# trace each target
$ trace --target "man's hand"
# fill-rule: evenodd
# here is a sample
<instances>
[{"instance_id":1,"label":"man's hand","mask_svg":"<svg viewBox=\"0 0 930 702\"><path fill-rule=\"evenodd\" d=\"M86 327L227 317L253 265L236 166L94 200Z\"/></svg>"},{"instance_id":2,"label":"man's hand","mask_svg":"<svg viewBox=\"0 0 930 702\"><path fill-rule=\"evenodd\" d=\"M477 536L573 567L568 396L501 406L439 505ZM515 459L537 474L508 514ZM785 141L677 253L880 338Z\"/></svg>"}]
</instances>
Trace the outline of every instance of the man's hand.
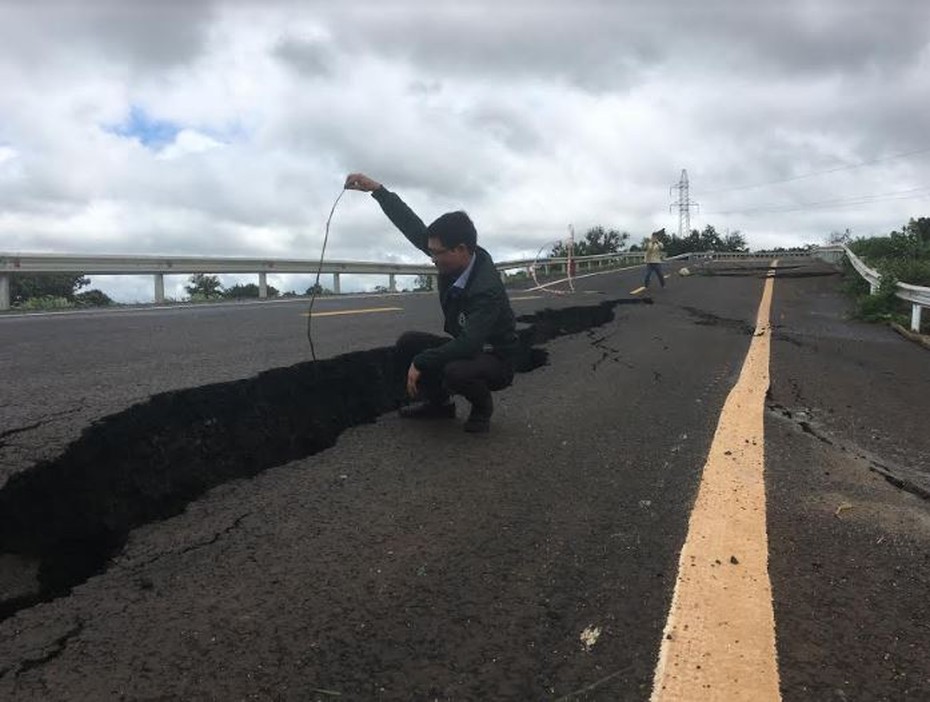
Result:
<instances>
[{"instance_id":1,"label":"man's hand","mask_svg":"<svg viewBox=\"0 0 930 702\"><path fill-rule=\"evenodd\" d=\"M412 362L408 370L406 387L409 398L415 398L418 391L418 383L421 373L415 366Z\"/></svg>"},{"instance_id":2,"label":"man's hand","mask_svg":"<svg viewBox=\"0 0 930 702\"><path fill-rule=\"evenodd\" d=\"M347 176L344 188L366 192L372 192L381 187L380 183L361 173L352 173Z\"/></svg>"}]
</instances>

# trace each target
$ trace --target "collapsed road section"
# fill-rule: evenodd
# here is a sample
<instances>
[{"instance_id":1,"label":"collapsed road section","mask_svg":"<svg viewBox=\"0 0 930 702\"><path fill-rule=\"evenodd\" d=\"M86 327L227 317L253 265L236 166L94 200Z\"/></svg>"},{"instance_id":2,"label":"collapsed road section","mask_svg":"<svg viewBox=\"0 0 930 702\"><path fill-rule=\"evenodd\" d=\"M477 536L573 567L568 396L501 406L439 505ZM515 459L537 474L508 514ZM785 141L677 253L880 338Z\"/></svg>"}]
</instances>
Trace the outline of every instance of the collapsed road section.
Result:
<instances>
[{"instance_id":1,"label":"collapsed road section","mask_svg":"<svg viewBox=\"0 0 930 702\"><path fill-rule=\"evenodd\" d=\"M832 277L842 275L842 271L833 266L825 264L812 270L810 266L806 264L787 265L781 262L778 267L774 269L769 265L748 265L726 266L716 265L712 268L696 266L693 274L711 277L747 277L766 278L770 277L778 279L785 278L799 278ZM772 257L777 259L777 253Z\"/></svg>"},{"instance_id":2,"label":"collapsed road section","mask_svg":"<svg viewBox=\"0 0 930 702\"><path fill-rule=\"evenodd\" d=\"M44 461L10 478L0 493L0 620L39 602L67 594L71 588L105 569L110 558L120 551L133 528L180 513L187 504L211 488L233 479L250 477L275 466L307 457L334 445L341 432L397 408L404 401L404 368L397 368L392 347L344 354L333 358L265 371L251 378L163 393L93 423L54 460ZM515 363L517 372L526 373L546 363L547 353L538 346L557 336L581 332L612 320L618 304L652 303L648 298L605 301L597 305L548 309L519 318L521 351Z\"/></svg>"}]
</instances>

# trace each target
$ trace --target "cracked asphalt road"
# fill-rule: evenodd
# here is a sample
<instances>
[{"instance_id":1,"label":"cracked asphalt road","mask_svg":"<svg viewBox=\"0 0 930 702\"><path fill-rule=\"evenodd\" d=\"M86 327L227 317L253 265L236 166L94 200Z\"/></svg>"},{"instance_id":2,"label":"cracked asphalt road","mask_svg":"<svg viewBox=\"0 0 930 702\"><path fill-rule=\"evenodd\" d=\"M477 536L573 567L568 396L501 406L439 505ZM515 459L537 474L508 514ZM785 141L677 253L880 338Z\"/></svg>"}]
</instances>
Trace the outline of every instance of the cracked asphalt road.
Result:
<instances>
[{"instance_id":1,"label":"cracked asphalt road","mask_svg":"<svg viewBox=\"0 0 930 702\"><path fill-rule=\"evenodd\" d=\"M831 278L817 278L800 285L782 285L771 312L776 328L771 367L770 410L767 422L767 480L769 491L770 570L774 588L782 687L784 699L823 700L920 700L930 698L930 672L925 647L930 638L930 607L925 594L930 565L930 433L930 354L917 344L905 341L889 328L844 320L845 303Z\"/></svg>"},{"instance_id":2,"label":"cracked asphalt road","mask_svg":"<svg viewBox=\"0 0 930 702\"><path fill-rule=\"evenodd\" d=\"M499 394L492 435L477 438L461 432L460 422L415 424L389 414L344 432L329 450L215 487L174 516L136 528L106 569L60 598L24 609L0 624L0 696L16 700L139 699L476 699L647 699L689 514L719 412L745 356L762 285L758 270L727 276L674 278L652 305L618 305L612 322L548 342L549 362ZM928 633L925 597L930 523L927 501L870 470L874 461L925 476L930 440L926 427L930 355L888 330L848 321L835 277L795 277L776 280L769 411L765 425L771 572L783 699L926 699L930 694L930 667L922 653ZM307 353L296 306L277 305L244 322L237 309L76 320L60 325L20 321L23 346L8 345L2 353L17 365L12 391L23 407L4 406L4 426L42 425L0 438L6 475L28 472L37 459L59 454L91 420L120 411L152 392L238 379L269 367L303 362ZM435 299L418 297L399 318L365 321L359 345L382 346L404 329L436 326ZM621 273L586 279L590 305L638 286L635 274ZM519 315L548 306L589 303L580 295L514 302ZM350 349L345 335L316 342L326 356ZM87 348L64 352L73 326L85 326ZM256 337L238 347L228 341L245 327ZM75 410L52 419L47 408ZM809 262L797 272L826 272Z\"/></svg>"}]
</instances>

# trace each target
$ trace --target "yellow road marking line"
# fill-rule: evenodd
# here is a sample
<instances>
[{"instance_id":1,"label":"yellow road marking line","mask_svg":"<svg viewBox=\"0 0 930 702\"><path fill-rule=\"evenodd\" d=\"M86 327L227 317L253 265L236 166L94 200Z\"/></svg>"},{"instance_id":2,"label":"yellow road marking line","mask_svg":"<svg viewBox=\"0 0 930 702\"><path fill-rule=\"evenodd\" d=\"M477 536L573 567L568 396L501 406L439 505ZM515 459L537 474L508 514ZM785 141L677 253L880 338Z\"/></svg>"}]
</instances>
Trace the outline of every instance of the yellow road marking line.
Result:
<instances>
[{"instance_id":1,"label":"yellow road marking line","mask_svg":"<svg viewBox=\"0 0 930 702\"><path fill-rule=\"evenodd\" d=\"M543 296L537 295L532 295L534 296L530 296L512 297L509 299L512 301L516 301L529 300L538 299L542 297Z\"/></svg>"},{"instance_id":2,"label":"yellow road marking line","mask_svg":"<svg viewBox=\"0 0 930 702\"><path fill-rule=\"evenodd\" d=\"M774 277L766 278L753 337L737 383L727 397L710 449L679 561L679 570L654 679L652 702L690 702L701 700L768 702L780 699L774 615L768 567L763 428L765 394L769 386L770 312Z\"/></svg>"},{"instance_id":3,"label":"yellow road marking line","mask_svg":"<svg viewBox=\"0 0 930 702\"><path fill-rule=\"evenodd\" d=\"M380 308L374 308L347 310L340 310L320 312L313 312L312 317L321 317L351 315L386 312L403 311L403 308L397 307L384 307ZM308 312L304 312L301 316L308 316Z\"/></svg>"},{"instance_id":4,"label":"yellow road marking line","mask_svg":"<svg viewBox=\"0 0 930 702\"><path fill-rule=\"evenodd\" d=\"M630 290L630 294L638 294L646 290L645 286L641 286L631 291Z\"/></svg>"}]
</instances>

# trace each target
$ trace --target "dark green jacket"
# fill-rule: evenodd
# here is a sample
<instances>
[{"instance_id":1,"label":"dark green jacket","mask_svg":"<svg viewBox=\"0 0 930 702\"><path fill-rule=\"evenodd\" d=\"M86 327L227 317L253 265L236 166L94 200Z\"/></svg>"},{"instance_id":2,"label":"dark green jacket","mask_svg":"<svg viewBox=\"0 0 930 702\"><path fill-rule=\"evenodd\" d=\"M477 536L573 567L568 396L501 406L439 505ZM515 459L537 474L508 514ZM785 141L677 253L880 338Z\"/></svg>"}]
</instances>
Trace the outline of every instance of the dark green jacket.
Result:
<instances>
[{"instance_id":1,"label":"dark green jacket","mask_svg":"<svg viewBox=\"0 0 930 702\"><path fill-rule=\"evenodd\" d=\"M438 274L440 303L445 317L444 330L454 338L444 344L418 354L412 361L419 370L440 369L450 361L470 358L487 349L503 358L511 359L518 349L518 343L514 314L500 276L488 252L478 246L475 251L476 260L464 290L453 290L453 285L459 275ZM426 225L396 194L382 187L372 193L391 222L419 249L428 255Z\"/></svg>"}]
</instances>

